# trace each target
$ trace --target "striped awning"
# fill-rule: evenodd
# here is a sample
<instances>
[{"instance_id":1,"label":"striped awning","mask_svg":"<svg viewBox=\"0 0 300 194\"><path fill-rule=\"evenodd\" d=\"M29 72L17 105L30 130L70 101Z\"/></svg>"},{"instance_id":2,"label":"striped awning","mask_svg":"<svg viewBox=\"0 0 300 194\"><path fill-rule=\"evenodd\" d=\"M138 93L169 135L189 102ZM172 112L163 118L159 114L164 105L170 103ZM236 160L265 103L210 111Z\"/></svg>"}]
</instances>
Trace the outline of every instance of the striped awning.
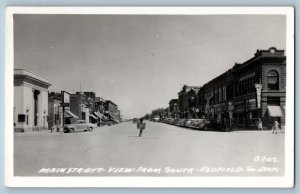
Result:
<instances>
[{"instance_id":1,"label":"striped awning","mask_svg":"<svg viewBox=\"0 0 300 194\"><path fill-rule=\"evenodd\" d=\"M282 112L280 106L267 106L269 115L272 117L282 117Z\"/></svg>"},{"instance_id":2,"label":"striped awning","mask_svg":"<svg viewBox=\"0 0 300 194\"><path fill-rule=\"evenodd\" d=\"M95 115L99 118L106 118L104 115L99 112L94 112Z\"/></svg>"},{"instance_id":3,"label":"striped awning","mask_svg":"<svg viewBox=\"0 0 300 194\"><path fill-rule=\"evenodd\" d=\"M69 110L65 110L66 116L67 117L68 117L71 118L69 117L77 119L80 118Z\"/></svg>"}]
</instances>

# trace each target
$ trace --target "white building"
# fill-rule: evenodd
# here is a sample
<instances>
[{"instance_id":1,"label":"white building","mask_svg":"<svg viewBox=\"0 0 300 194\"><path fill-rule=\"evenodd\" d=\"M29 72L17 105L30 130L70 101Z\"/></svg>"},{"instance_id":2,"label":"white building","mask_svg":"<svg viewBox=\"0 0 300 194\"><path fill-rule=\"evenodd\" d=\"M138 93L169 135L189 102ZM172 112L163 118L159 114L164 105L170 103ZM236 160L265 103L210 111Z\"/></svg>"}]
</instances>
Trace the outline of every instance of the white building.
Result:
<instances>
[{"instance_id":1,"label":"white building","mask_svg":"<svg viewBox=\"0 0 300 194\"><path fill-rule=\"evenodd\" d=\"M48 89L51 85L47 79L37 75L29 71L22 69L15 69L14 72L14 124L16 132L33 131L47 130L48 126L47 118L48 114Z\"/></svg>"}]
</instances>

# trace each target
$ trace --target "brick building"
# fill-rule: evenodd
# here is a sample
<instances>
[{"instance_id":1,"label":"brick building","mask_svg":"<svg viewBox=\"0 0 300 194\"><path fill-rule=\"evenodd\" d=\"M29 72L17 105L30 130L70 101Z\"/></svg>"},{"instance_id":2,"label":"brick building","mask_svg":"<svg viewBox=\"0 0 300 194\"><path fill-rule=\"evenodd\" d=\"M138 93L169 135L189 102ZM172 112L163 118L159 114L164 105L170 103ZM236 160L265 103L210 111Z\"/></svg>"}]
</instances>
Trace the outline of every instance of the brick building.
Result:
<instances>
[{"instance_id":1,"label":"brick building","mask_svg":"<svg viewBox=\"0 0 300 194\"><path fill-rule=\"evenodd\" d=\"M274 122L275 119L279 121L281 125L285 125L285 112L286 90L286 58L284 54L284 50L278 50L272 47L267 50L257 50L254 56L245 62L240 64L235 64L232 68L208 82L201 87L184 85L182 89L178 94L178 102L180 118L208 118L212 119L217 123L231 127L256 128L259 117L263 121L263 125L270 128Z\"/></svg>"},{"instance_id":2,"label":"brick building","mask_svg":"<svg viewBox=\"0 0 300 194\"><path fill-rule=\"evenodd\" d=\"M236 124L246 127L252 127L256 125L258 118L262 118L263 124L269 127L273 124L275 118L283 125L285 125L285 111L286 89L286 58L284 54L284 50L278 50L272 46L269 50L257 50L254 57L241 64L237 64L232 68L232 72L234 79L233 104L236 115Z\"/></svg>"},{"instance_id":3,"label":"brick building","mask_svg":"<svg viewBox=\"0 0 300 194\"><path fill-rule=\"evenodd\" d=\"M120 111L118 110L118 106L113 102L110 100L106 100L105 107L105 116L106 116L111 119L118 121L119 121L118 118L120 118Z\"/></svg>"},{"instance_id":4,"label":"brick building","mask_svg":"<svg viewBox=\"0 0 300 194\"><path fill-rule=\"evenodd\" d=\"M276 118L282 125L285 125L285 97L286 93L285 89L286 85L286 68L284 50L278 50L273 47L267 50L257 50L254 57L241 64L235 64L231 69L207 83L203 85L199 95L200 101L200 109L203 115L208 118L211 118L220 123L227 125L231 124L236 127L253 128L257 127L257 122L260 117L263 121L263 125L270 128Z\"/></svg>"},{"instance_id":5,"label":"brick building","mask_svg":"<svg viewBox=\"0 0 300 194\"><path fill-rule=\"evenodd\" d=\"M87 101L85 95L81 93L78 93L74 94L70 94L70 111L75 114L78 118L80 120L86 120L84 121L89 122L89 115L90 113Z\"/></svg>"},{"instance_id":6,"label":"brick building","mask_svg":"<svg viewBox=\"0 0 300 194\"><path fill-rule=\"evenodd\" d=\"M200 110L197 107L198 102L197 98L200 87L198 86L190 86L184 85L182 89L178 94L178 101L180 116L180 118L194 118L198 117L196 113Z\"/></svg>"},{"instance_id":7,"label":"brick building","mask_svg":"<svg viewBox=\"0 0 300 194\"><path fill-rule=\"evenodd\" d=\"M173 99L169 101L169 108L170 116L173 118L178 118L179 116L179 110L178 99Z\"/></svg>"}]
</instances>

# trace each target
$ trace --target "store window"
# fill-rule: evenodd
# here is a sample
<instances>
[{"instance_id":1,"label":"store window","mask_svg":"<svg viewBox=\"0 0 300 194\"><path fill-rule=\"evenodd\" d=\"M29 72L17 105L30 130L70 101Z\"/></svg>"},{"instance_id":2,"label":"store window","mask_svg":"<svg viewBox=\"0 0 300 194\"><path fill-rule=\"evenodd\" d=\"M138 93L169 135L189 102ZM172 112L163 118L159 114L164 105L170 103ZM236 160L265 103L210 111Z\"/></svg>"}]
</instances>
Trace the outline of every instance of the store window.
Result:
<instances>
[{"instance_id":1,"label":"store window","mask_svg":"<svg viewBox=\"0 0 300 194\"><path fill-rule=\"evenodd\" d=\"M271 70L270 72L269 70L268 77L268 90L279 90L279 75L277 71L273 70Z\"/></svg>"}]
</instances>

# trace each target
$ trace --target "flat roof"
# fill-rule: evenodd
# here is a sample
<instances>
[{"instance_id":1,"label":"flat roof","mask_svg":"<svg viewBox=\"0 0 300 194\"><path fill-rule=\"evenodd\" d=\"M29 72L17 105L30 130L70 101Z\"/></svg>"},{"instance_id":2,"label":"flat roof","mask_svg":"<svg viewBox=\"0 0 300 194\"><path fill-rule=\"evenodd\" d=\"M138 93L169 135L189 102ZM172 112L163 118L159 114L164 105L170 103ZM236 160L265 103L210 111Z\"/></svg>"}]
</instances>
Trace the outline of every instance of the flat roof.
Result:
<instances>
[{"instance_id":1,"label":"flat roof","mask_svg":"<svg viewBox=\"0 0 300 194\"><path fill-rule=\"evenodd\" d=\"M48 79L34 73L25 69L14 69L14 75L22 75L31 77L36 79L47 83L50 84L49 80Z\"/></svg>"}]
</instances>

